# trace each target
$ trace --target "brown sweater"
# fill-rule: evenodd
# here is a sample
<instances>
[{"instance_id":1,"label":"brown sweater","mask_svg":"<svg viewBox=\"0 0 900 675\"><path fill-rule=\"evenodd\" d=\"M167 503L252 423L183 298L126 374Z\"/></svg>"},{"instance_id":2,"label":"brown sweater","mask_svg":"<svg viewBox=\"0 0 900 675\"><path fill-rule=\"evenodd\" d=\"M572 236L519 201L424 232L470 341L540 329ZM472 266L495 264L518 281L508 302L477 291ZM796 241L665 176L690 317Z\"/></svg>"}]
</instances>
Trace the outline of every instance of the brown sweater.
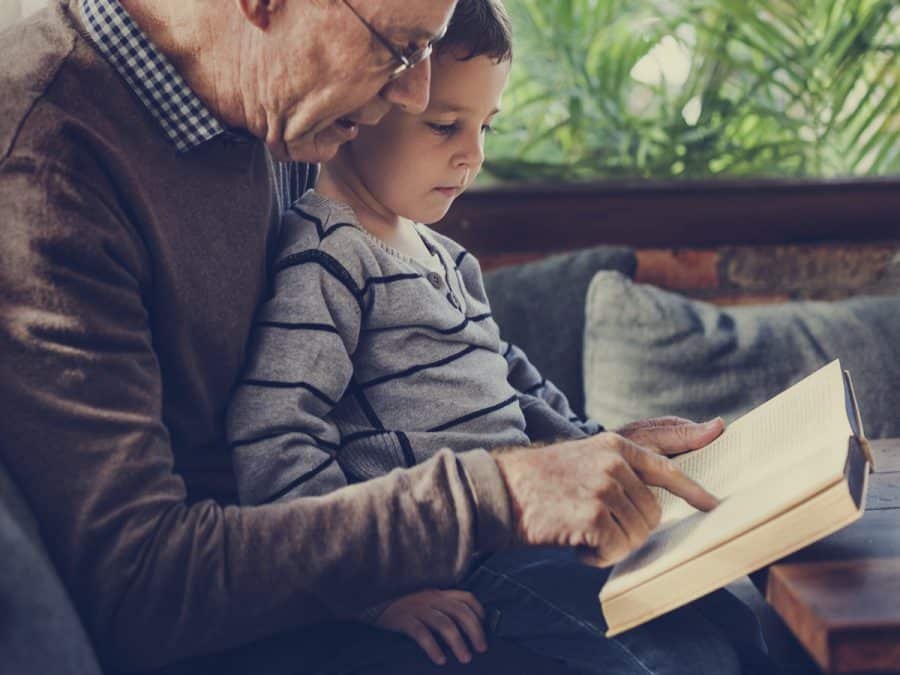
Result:
<instances>
[{"instance_id":1,"label":"brown sweater","mask_svg":"<svg viewBox=\"0 0 900 675\"><path fill-rule=\"evenodd\" d=\"M218 650L295 626L348 615L379 600L423 586L452 584L475 552L501 549L509 540L510 508L494 459L479 449L460 455L465 474L449 450L415 468L316 498L257 508L223 506L235 496L230 459L224 444L223 416L228 395L239 374L252 317L264 290L277 213L270 160L262 144L219 137L181 156L145 108L89 42L73 3L63 2L0 36L0 303L0 458L30 501L51 554L106 664L122 668L151 668L191 655Z\"/></svg>"}]
</instances>

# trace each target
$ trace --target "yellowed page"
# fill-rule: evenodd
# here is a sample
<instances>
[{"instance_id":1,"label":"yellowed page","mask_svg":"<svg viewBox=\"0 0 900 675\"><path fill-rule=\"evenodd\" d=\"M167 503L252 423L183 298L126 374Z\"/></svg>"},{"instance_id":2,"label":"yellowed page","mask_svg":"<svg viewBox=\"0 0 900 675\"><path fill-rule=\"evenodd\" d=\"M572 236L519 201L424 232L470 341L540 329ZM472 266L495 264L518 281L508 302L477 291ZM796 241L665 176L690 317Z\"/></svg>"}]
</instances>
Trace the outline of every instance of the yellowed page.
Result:
<instances>
[{"instance_id":1,"label":"yellowed page","mask_svg":"<svg viewBox=\"0 0 900 675\"><path fill-rule=\"evenodd\" d=\"M864 511L855 504L846 483L841 481L799 504L781 516L772 519L712 549L684 564L671 568L629 592L603 599L602 608L609 627L606 636L610 637L683 605L709 592L800 549L840 529L861 517ZM864 496L868 475L862 475Z\"/></svg>"},{"instance_id":2,"label":"yellowed page","mask_svg":"<svg viewBox=\"0 0 900 675\"><path fill-rule=\"evenodd\" d=\"M782 472L790 465L810 455L816 455L816 461L833 461L842 468L847 439L852 433L846 411L843 374L839 362L835 360L732 423L721 437L703 449L674 459L684 471L721 499L757 482L768 474ZM662 527L696 512L681 499L661 489L654 489L663 510ZM832 457L822 455L826 448L832 448ZM844 439L843 446L834 444L834 439Z\"/></svg>"},{"instance_id":3,"label":"yellowed page","mask_svg":"<svg viewBox=\"0 0 900 675\"><path fill-rule=\"evenodd\" d=\"M848 440L846 436L842 438L833 437L821 447L823 455L839 461L802 461L763 476L753 483L725 498L716 509L708 513L697 512L653 533L645 545L615 567L601 594L601 600L605 602L674 568L723 544L793 508L843 479Z\"/></svg>"},{"instance_id":4,"label":"yellowed page","mask_svg":"<svg viewBox=\"0 0 900 675\"><path fill-rule=\"evenodd\" d=\"M704 449L677 459L680 465L721 499L721 504L710 513L701 513L667 493L661 493L664 520L644 546L616 566L601 595L602 600L614 597L771 519L842 479L851 429L846 410L843 375L839 362L835 360L733 423L721 437Z\"/></svg>"}]
</instances>

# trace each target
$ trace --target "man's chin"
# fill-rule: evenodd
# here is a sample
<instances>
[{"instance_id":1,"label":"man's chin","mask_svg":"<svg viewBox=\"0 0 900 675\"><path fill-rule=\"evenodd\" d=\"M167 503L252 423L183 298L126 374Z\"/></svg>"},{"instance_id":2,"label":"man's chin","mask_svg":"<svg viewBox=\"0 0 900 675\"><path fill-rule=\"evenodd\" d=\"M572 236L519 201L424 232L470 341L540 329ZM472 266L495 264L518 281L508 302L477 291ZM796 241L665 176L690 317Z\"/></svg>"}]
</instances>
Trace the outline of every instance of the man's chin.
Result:
<instances>
[{"instance_id":1,"label":"man's chin","mask_svg":"<svg viewBox=\"0 0 900 675\"><path fill-rule=\"evenodd\" d=\"M299 139L293 142L278 144L277 147L269 146L272 156L279 161L291 161L309 163L319 163L328 161L334 157L342 143L322 136L328 132L326 131L311 137Z\"/></svg>"}]
</instances>

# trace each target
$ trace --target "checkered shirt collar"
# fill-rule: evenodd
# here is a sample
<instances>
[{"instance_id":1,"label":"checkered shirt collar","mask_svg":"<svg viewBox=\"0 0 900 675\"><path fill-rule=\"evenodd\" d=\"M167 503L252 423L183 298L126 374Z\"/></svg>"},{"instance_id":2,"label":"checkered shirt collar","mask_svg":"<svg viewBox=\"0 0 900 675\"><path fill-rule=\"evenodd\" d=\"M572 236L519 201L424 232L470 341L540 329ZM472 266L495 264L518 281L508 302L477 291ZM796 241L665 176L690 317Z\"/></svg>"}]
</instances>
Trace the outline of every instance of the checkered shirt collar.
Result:
<instances>
[{"instance_id":1,"label":"checkered shirt collar","mask_svg":"<svg viewBox=\"0 0 900 675\"><path fill-rule=\"evenodd\" d=\"M106 59L115 67L144 105L158 121L179 152L186 152L227 130L212 114L178 73L170 61L152 43L117 0L81 0L81 9L91 36Z\"/></svg>"}]
</instances>

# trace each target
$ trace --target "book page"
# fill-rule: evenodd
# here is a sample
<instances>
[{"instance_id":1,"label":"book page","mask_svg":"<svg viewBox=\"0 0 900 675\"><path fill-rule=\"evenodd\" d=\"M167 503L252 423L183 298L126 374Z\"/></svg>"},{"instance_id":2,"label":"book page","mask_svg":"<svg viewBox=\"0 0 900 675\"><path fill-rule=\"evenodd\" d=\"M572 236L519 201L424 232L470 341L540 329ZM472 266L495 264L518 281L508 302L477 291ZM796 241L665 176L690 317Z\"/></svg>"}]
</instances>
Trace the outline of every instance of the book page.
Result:
<instances>
[{"instance_id":1,"label":"book page","mask_svg":"<svg viewBox=\"0 0 900 675\"><path fill-rule=\"evenodd\" d=\"M831 439L822 449L830 455L841 455L845 458L839 463L802 460L764 476L724 499L716 509L707 513L692 510L692 514L654 532L644 546L617 565L601 592L601 599L606 601L710 550L793 508L843 479L848 437Z\"/></svg>"},{"instance_id":2,"label":"book page","mask_svg":"<svg viewBox=\"0 0 900 675\"><path fill-rule=\"evenodd\" d=\"M720 437L703 449L674 458L675 462L689 475L722 500L746 487L757 483L769 474L778 474L797 461L816 454L816 461L830 462L842 469L846 449L846 439L853 434L846 412L843 374L839 362L835 360L732 423ZM653 488L663 510L661 527L697 512L689 504L665 490ZM831 448L831 456L826 456L826 448ZM835 446L834 439L843 439Z\"/></svg>"}]
</instances>

